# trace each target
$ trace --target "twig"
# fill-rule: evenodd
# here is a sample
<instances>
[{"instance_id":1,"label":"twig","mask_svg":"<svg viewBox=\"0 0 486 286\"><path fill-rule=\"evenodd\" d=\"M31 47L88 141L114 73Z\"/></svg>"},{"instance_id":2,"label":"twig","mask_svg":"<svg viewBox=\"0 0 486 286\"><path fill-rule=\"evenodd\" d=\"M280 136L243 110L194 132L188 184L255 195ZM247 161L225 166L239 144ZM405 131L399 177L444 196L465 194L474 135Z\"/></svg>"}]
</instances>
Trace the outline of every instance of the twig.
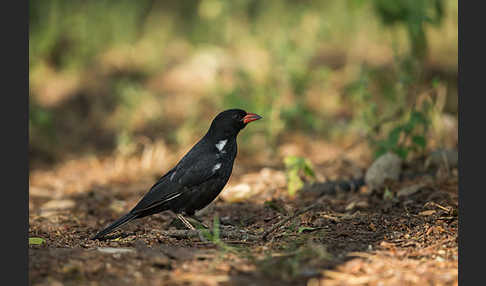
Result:
<instances>
[{"instance_id":1,"label":"twig","mask_svg":"<svg viewBox=\"0 0 486 286\"><path fill-rule=\"evenodd\" d=\"M432 201L433 202L428 202L424 205L431 205L436 206L436 207L441 209L447 212L448 213L450 213L452 210L453 209L449 207L449 208L444 207L440 205L439 204Z\"/></svg>"},{"instance_id":2,"label":"twig","mask_svg":"<svg viewBox=\"0 0 486 286\"><path fill-rule=\"evenodd\" d=\"M276 224L271 228L263 233L262 235L262 239L266 241L266 237L273 232L278 228L287 222L301 215L302 214L311 210L322 203L323 197L321 197L314 203L310 205L303 209L296 211L292 216L288 216Z\"/></svg>"},{"instance_id":3,"label":"twig","mask_svg":"<svg viewBox=\"0 0 486 286\"><path fill-rule=\"evenodd\" d=\"M228 240L223 242L226 244L253 244L253 242L249 241L233 240ZM196 242L196 244L201 245L212 244L212 242L206 241L202 241L200 242Z\"/></svg>"},{"instance_id":4,"label":"twig","mask_svg":"<svg viewBox=\"0 0 486 286\"><path fill-rule=\"evenodd\" d=\"M220 229L220 237L229 239L233 240L244 241L254 241L259 239L259 236L253 235L248 233L241 230L226 230ZM170 230L166 231L160 231L160 234L164 236L168 236L180 239L192 238L197 237L201 237L203 230Z\"/></svg>"}]
</instances>

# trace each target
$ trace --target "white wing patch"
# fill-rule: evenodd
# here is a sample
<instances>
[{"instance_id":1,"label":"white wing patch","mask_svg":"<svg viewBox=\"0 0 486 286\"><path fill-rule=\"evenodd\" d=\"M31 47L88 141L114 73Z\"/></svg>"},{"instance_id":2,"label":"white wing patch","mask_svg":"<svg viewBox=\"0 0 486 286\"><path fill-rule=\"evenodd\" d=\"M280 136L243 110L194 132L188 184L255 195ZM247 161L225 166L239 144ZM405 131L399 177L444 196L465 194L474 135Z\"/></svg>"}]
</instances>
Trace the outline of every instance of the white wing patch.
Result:
<instances>
[{"instance_id":1,"label":"white wing patch","mask_svg":"<svg viewBox=\"0 0 486 286\"><path fill-rule=\"evenodd\" d=\"M181 193L179 193L163 201L164 202L166 202L175 198L183 194Z\"/></svg>"},{"instance_id":2,"label":"white wing patch","mask_svg":"<svg viewBox=\"0 0 486 286\"><path fill-rule=\"evenodd\" d=\"M227 139L225 140L220 140L216 145L215 143L216 148L220 151L222 151L228 140Z\"/></svg>"},{"instance_id":3,"label":"white wing patch","mask_svg":"<svg viewBox=\"0 0 486 286\"><path fill-rule=\"evenodd\" d=\"M212 172L214 172L219 169L220 169L220 168L222 164L220 163L218 163L213 167Z\"/></svg>"},{"instance_id":4,"label":"white wing patch","mask_svg":"<svg viewBox=\"0 0 486 286\"><path fill-rule=\"evenodd\" d=\"M138 211L140 211L147 210L153 208L166 202L176 198L180 196L181 194L182 196L182 193L178 193L164 200L148 206L148 207L145 208Z\"/></svg>"}]
</instances>

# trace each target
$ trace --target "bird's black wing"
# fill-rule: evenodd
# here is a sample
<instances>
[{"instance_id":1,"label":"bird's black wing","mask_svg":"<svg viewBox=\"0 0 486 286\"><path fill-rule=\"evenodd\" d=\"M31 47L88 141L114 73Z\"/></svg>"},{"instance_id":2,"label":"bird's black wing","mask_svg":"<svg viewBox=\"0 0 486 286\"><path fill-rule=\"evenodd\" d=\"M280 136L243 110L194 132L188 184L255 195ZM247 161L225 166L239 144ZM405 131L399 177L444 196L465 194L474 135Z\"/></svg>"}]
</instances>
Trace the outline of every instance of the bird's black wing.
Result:
<instances>
[{"instance_id":1,"label":"bird's black wing","mask_svg":"<svg viewBox=\"0 0 486 286\"><path fill-rule=\"evenodd\" d=\"M193 160L189 160L185 161L181 165L177 166L175 175L173 176L173 180L185 187L189 188L195 186L199 185L209 179L217 173L217 170L221 168L222 163L220 158L219 160L216 154L210 153L206 153L199 156Z\"/></svg>"},{"instance_id":2,"label":"bird's black wing","mask_svg":"<svg viewBox=\"0 0 486 286\"><path fill-rule=\"evenodd\" d=\"M158 206L169 201L182 193L183 189L180 185L174 182L170 181L170 175L174 172L171 170L157 181L151 188L149 191L138 203L130 212L136 214L143 212Z\"/></svg>"},{"instance_id":3,"label":"bird's black wing","mask_svg":"<svg viewBox=\"0 0 486 286\"><path fill-rule=\"evenodd\" d=\"M205 150L201 148L193 148L175 167L162 177L154 184L150 190L134 208L131 212L136 213L142 212L161 205L170 201L189 191L191 187L196 186L206 181L216 174L217 170L215 166L222 163L213 152L204 152Z\"/></svg>"}]
</instances>

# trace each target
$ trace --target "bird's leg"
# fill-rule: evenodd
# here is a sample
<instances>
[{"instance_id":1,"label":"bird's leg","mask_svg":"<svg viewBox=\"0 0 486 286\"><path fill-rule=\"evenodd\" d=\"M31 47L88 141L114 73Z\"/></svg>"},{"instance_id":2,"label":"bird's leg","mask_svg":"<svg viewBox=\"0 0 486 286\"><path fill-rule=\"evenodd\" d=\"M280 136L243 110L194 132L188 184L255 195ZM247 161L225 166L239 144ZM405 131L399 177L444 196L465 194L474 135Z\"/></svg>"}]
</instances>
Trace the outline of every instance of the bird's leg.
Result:
<instances>
[{"instance_id":1,"label":"bird's leg","mask_svg":"<svg viewBox=\"0 0 486 286\"><path fill-rule=\"evenodd\" d=\"M195 228L185 217L180 214L177 214L177 217L182 221L185 226L192 230L195 230Z\"/></svg>"},{"instance_id":2,"label":"bird's leg","mask_svg":"<svg viewBox=\"0 0 486 286\"><path fill-rule=\"evenodd\" d=\"M192 223L197 225L200 226L205 227L203 228L209 229L209 227L202 221L198 219L194 216L189 216L187 219L192 222Z\"/></svg>"}]
</instances>

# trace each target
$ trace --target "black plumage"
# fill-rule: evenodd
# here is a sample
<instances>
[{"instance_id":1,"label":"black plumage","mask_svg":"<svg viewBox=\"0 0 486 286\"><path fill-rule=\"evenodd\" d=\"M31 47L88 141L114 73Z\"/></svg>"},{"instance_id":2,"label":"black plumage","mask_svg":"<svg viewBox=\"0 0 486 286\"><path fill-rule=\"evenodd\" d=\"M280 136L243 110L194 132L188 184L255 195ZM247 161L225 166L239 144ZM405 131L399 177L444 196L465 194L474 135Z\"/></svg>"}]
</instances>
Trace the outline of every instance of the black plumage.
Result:
<instances>
[{"instance_id":1,"label":"black plumage","mask_svg":"<svg viewBox=\"0 0 486 286\"><path fill-rule=\"evenodd\" d=\"M202 209L214 200L223 189L230 177L237 152L237 143L236 138L238 134L249 122L260 119L259 115L239 109L230 109L220 113L214 118L208 131L178 163L178 164L159 179L131 211L94 236L93 239L98 239L103 237L129 221L171 209L177 215L188 228L194 228L181 214L192 216L198 210Z\"/></svg>"}]
</instances>

